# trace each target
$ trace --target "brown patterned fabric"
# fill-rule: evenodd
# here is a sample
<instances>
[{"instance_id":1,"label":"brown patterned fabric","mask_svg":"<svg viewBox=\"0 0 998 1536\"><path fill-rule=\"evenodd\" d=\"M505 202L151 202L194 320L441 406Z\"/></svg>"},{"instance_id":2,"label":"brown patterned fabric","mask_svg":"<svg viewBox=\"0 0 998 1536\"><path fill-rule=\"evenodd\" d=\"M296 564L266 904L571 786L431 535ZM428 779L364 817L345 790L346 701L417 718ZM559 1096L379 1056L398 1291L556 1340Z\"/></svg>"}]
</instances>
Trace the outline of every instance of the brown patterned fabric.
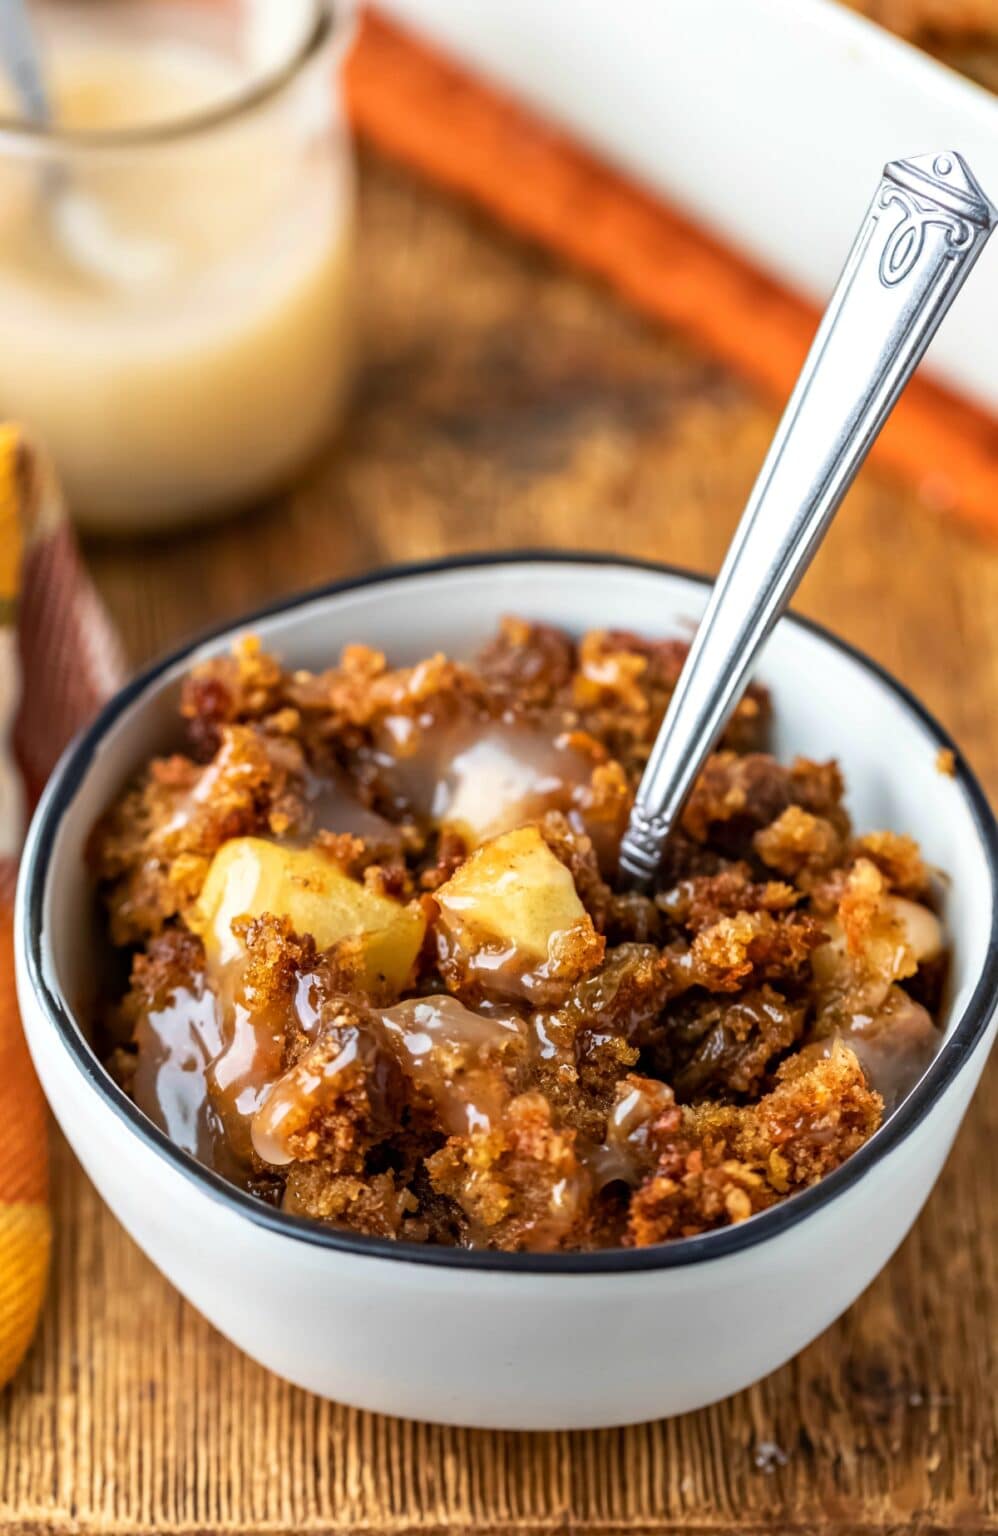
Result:
<instances>
[{"instance_id":1,"label":"brown patterned fabric","mask_svg":"<svg viewBox=\"0 0 998 1536\"><path fill-rule=\"evenodd\" d=\"M0 964L0 1386L14 1373L32 1336L45 1285L50 1239L47 1199L47 1130L43 1103L22 1036L14 988L11 913L17 858L27 808L64 746L123 676L123 659L114 634L79 559L52 468L41 451L14 425L0 425Z\"/></svg>"}]
</instances>

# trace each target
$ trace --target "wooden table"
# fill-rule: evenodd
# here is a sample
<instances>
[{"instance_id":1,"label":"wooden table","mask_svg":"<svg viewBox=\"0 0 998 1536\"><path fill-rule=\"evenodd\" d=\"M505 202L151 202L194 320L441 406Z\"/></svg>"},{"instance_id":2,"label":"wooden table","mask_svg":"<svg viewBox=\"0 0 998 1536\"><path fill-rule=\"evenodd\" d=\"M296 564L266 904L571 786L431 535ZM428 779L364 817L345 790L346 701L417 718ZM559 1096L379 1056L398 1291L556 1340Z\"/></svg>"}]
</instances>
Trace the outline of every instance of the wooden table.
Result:
<instances>
[{"instance_id":1,"label":"wooden table","mask_svg":"<svg viewBox=\"0 0 998 1536\"><path fill-rule=\"evenodd\" d=\"M38 1343L0 1413L0 1526L6 1531L670 1531L998 1531L998 1239L996 1062L987 1076L937 1190L904 1248L856 1307L794 1362L737 1398L695 1415L625 1431L534 1436L474 1433L379 1419L313 1399L252 1366L181 1301L124 1236L63 1149L56 1151L55 1200L59 1237L49 1303ZM169 541L90 548L91 565L135 660L280 593L389 561L519 544L600 547L714 569L775 423L775 410L672 337L654 331L603 293L382 164L366 164L360 262L364 357L352 417L339 442L286 497L240 521ZM937 515L945 494L945 466L919 493L866 472L807 582L798 605L871 652L919 692L965 745L992 792L998 787L998 554Z\"/></svg>"}]
</instances>

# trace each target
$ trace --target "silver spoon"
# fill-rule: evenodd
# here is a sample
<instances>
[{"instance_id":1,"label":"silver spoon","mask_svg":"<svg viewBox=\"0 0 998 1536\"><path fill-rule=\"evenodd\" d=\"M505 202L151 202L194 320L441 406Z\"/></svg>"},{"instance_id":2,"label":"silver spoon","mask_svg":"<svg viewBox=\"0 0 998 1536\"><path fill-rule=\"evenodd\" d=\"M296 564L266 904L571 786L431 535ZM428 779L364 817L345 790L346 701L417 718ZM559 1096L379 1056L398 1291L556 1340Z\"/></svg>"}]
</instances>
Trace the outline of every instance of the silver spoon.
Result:
<instances>
[{"instance_id":1,"label":"silver spoon","mask_svg":"<svg viewBox=\"0 0 998 1536\"><path fill-rule=\"evenodd\" d=\"M959 154L941 151L888 164L855 241L726 556L645 769L619 853L624 878L639 886L652 882L690 790L740 697L760 648L789 601L880 429L998 221L998 214Z\"/></svg>"},{"instance_id":2,"label":"silver spoon","mask_svg":"<svg viewBox=\"0 0 998 1536\"><path fill-rule=\"evenodd\" d=\"M25 121L36 127L47 127L51 121L51 108L41 63L41 56L27 10L27 0L4 0L0 14L0 50L6 70L13 86Z\"/></svg>"}]
</instances>

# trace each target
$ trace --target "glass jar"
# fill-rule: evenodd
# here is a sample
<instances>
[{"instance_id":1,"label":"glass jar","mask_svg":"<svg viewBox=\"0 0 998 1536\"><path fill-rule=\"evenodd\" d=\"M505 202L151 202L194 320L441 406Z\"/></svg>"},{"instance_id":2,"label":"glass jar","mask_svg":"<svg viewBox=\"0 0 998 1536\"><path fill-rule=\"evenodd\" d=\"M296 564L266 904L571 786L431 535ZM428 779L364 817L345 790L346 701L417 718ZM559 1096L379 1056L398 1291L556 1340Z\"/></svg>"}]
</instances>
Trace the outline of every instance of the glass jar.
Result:
<instances>
[{"instance_id":1,"label":"glass jar","mask_svg":"<svg viewBox=\"0 0 998 1536\"><path fill-rule=\"evenodd\" d=\"M53 121L42 128L20 123L9 97L0 104L0 416L16 417L38 432L52 452L76 519L95 531L151 529L244 505L276 488L316 451L341 414L349 363L349 283L353 193L351 149L342 113L339 78L350 22L326 0L42 0L31 8L46 62Z\"/></svg>"}]
</instances>

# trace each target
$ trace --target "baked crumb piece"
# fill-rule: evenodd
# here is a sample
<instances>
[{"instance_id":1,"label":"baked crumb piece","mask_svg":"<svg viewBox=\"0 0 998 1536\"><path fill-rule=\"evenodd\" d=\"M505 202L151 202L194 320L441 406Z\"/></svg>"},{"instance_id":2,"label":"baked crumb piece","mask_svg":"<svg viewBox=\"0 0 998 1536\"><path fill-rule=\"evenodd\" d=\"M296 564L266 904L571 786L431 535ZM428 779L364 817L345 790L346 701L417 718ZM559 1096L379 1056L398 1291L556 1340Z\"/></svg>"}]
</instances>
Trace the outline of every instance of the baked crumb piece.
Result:
<instances>
[{"instance_id":1,"label":"baked crumb piece","mask_svg":"<svg viewBox=\"0 0 998 1536\"><path fill-rule=\"evenodd\" d=\"M741 1107L704 1104L685 1111L673 1108L652 1132L660 1148L657 1168L631 1200L628 1236L633 1245L641 1246L743 1220L796 1190L812 1184L841 1164L869 1138L880 1123L884 1103L869 1086L855 1053L838 1043L829 1056L802 1065L791 1057L777 1073L777 1085L754 1104Z\"/></svg>"},{"instance_id":2,"label":"baked crumb piece","mask_svg":"<svg viewBox=\"0 0 998 1536\"><path fill-rule=\"evenodd\" d=\"M137 1103L182 1147L261 1199L290 1213L405 1242L548 1251L657 1243L742 1221L824 1177L864 1143L932 1060L946 968L946 940L932 906L930 873L912 839L892 831L854 832L838 766L800 758L785 766L766 753L769 695L751 687L697 782L653 893L632 893L618 882L617 855L636 785L687 653L683 643L597 630L577 640L549 626L511 617L473 664L438 655L397 670L374 648L350 645L325 672L288 671L252 638L192 671L182 689L177 751L146 763L94 828L87 854L112 943L129 960L130 982L100 1019L108 1066Z\"/></svg>"},{"instance_id":3,"label":"baked crumb piece","mask_svg":"<svg viewBox=\"0 0 998 1536\"><path fill-rule=\"evenodd\" d=\"M575 1131L555 1127L551 1105L540 1093L527 1093L510 1100L499 1126L463 1137L452 1137L426 1161L433 1188L458 1204L467 1221L466 1240L473 1245L515 1250L577 1247L584 1233L593 1186L575 1150Z\"/></svg>"},{"instance_id":4,"label":"baked crumb piece","mask_svg":"<svg viewBox=\"0 0 998 1536\"><path fill-rule=\"evenodd\" d=\"M951 748L940 748L936 756L936 768L939 773L949 777L956 777L956 765L955 754Z\"/></svg>"}]
</instances>

